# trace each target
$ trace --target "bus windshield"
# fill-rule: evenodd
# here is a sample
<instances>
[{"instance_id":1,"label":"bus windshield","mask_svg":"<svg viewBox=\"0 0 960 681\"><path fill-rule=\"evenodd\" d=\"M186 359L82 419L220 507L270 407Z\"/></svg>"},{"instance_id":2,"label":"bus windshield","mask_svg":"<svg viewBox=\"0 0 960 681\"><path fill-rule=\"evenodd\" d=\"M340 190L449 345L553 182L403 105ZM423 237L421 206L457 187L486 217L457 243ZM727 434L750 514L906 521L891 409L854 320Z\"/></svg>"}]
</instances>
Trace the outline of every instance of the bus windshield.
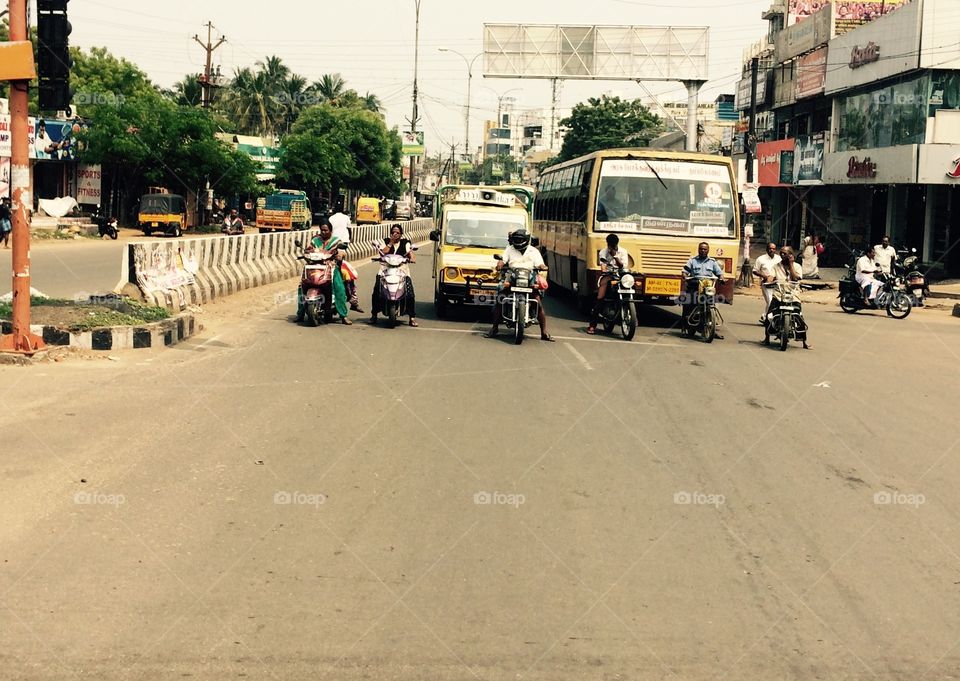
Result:
<instances>
[{"instance_id":1,"label":"bus windshield","mask_svg":"<svg viewBox=\"0 0 960 681\"><path fill-rule=\"evenodd\" d=\"M597 200L596 231L661 235L703 237L736 237L735 212L737 208L737 196L732 187L729 169L722 165L692 161L632 160L611 159L603 162Z\"/></svg>"},{"instance_id":2,"label":"bus windshield","mask_svg":"<svg viewBox=\"0 0 960 681\"><path fill-rule=\"evenodd\" d=\"M447 214L445 232L445 244L466 247L495 248L507 248L509 234L517 229L526 228L525 214L516 212L470 212L452 211Z\"/></svg>"}]
</instances>

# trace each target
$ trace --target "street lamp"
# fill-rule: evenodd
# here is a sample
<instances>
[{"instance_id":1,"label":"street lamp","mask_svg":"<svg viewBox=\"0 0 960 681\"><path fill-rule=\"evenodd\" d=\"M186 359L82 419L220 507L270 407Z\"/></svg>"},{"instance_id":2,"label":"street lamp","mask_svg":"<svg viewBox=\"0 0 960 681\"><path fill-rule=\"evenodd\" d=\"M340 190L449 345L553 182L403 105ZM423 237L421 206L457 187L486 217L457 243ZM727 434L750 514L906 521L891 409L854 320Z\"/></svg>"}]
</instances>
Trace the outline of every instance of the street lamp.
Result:
<instances>
[{"instance_id":1,"label":"street lamp","mask_svg":"<svg viewBox=\"0 0 960 681\"><path fill-rule=\"evenodd\" d=\"M472 154L470 144L470 116L472 83L472 69L476 59L482 55L482 52L475 55L471 60L464 55L456 50L440 47L439 52L451 52L461 57L467 65L468 71L468 84L466 104L465 123L465 151L472 162Z\"/></svg>"}]
</instances>

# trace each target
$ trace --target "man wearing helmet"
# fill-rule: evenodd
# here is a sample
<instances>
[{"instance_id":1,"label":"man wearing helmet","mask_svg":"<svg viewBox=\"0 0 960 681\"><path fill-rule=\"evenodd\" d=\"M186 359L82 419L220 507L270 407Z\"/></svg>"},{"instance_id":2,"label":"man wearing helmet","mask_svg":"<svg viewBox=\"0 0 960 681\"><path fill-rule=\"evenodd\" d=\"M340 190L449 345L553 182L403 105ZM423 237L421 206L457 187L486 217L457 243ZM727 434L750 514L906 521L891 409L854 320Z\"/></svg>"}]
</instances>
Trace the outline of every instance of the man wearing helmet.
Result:
<instances>
[{"instance_id":1,"label":"man wearing helmet","mask_svg":"<svg viewBox=\"0 0 960 681\"><path fill-rule=\"evenodd\" d=\"M510 234L508 239L509 243L497 264L497 272L501 271L505 266L521 266L543 271L547 269L541 254L538 249L531 246L531 237L526 229L521 228ZM541 340L555 342L554 338L548 334L547 330L545 313L540 289L534 288L534 294L540 303L538 307L538 320L541 332ZM492 329L486 335L489 339L497 336L502 315L498 289L498 302L494 305Z\"/></svg>"}]
</instances>

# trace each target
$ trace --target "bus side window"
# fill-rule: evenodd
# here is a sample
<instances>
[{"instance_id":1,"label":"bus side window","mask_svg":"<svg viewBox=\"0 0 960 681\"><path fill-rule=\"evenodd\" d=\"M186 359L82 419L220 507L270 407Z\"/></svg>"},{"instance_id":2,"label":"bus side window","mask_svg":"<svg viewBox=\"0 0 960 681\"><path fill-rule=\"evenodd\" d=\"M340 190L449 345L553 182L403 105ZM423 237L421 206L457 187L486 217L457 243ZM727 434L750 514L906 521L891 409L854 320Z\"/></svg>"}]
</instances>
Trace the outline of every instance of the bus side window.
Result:
<instances>
[{"instance_id":1,"label":"bus side window","mask_svg":"<svg viewBox=\"0 0 960 681\"><path fill-rule=\"evenodd\" d=\"M581 222L586 222L589 209L589 199L592 177L593 162L589 161L583 166L579 191L576 201L576 221Z\"/></svg>"}]
</instances>

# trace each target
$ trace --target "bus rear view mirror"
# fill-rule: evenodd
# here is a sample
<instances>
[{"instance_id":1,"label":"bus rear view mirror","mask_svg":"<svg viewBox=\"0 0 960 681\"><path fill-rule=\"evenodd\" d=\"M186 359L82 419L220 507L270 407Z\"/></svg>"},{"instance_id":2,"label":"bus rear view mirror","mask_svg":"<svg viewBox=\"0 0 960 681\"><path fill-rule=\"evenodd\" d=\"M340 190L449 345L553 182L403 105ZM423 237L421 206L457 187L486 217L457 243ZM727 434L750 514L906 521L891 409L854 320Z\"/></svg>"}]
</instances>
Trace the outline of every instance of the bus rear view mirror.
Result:
<instances>
[{"instance_id":1,"label":"bus rear view mirror","mask_svg":"<svg viewBox=\"0 0 960 681\"><path fill-rule=\"evenodd\" d=\"M440 238L440 234L439 230L432 230L429 235L430 240L435 242L439 242Z\"/></svg>"}]
</instances>

